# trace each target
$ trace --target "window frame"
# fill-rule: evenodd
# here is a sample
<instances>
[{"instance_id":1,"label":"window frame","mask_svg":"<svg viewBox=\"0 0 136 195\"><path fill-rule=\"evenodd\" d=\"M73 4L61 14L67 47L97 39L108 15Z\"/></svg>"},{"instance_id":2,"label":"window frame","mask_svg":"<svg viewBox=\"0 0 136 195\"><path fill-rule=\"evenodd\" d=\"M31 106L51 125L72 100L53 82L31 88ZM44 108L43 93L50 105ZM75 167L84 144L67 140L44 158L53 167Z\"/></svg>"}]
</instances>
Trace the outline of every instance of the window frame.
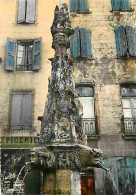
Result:
<instances>
[{"instance_id":1,"label":"window frame","mask_svg":"<svg viewBox=\"0 0 136 195\"><path fill-rule=\"evenodd\" d=\"M17 20L17 24L23 24L27 25L28 24L34 24L36 23L36 19L37 5L37 0L32 0L34 2L35 6L35 7L29 5L29 10L26 10L28 9L28 1L30 1L30 0L23 0L25 5L23 5L24 7L22 8L20 4L20 1L22 0L18 0L18 5ZM21 12L22 13L22 9L25 9L23 12L24 12L24 17L21 21L20 17ZM32 9L30 13L30 11L30 7L31 9L34 8L34 13L33 19L30 17L32 17L31 14L29 14L33 12L33 11ZM30 21L31 19L34 21ZM30 3L32 2L29 2Z\"/></svg>"},{"instance_id":2,"label":"window frame","mask_svg":"<svg viewBox=\"0 0 136 195\"><path fill-rule=\"evenodd\" d=\"M136 58L136 34L135 30L132 26L128 25L121 25L119 26L114 29L115 39L116 53L117 57L115 58L120 59L125 59ZM128 33L128 29L130 30L130 29L134 31L129 35L131 35L129 39ZM130 44L130 42L131 40L132 42L131 38L134 39L133 40L133 44L134 45ZM133 46L133 51L132 52L132 48ZM121 35L122 32L122 37ZM122 43L123 45L120 44ZM133 37L133 38L132 37L132 35Z\"/></svg>"},{"instance_id":3,"label":"window frame","mask_svg":"<svg viewBox=\"0 0 136 195\"><path fill-rule=\"evenodd\" d=\"M41 38L30 39L26 40L25 38L24 40L18 39L17 40L15 39L7 38L7 44L6 55L5 70L9 71L20 72L31 72L36 71L41 69L42 55L42 38L40 37ZM30 44L33 46L32 51L32 61L31 70L17 70L17 66L18 48L19 43L21 43L25 45ZM20 66L20 67L23 66L21 63ZM25 64L26 68L27 66L27 64ZM38 44L38 45L35 44L39 43ZM25 61L27 60L25 59L24 59ZM27 54L28 56L28 53Z\"/></svg>"},{"instance_id":4,"label":"window frame","mask_svg":"<svg viewBox=\"0 0 136 195\"><path fill-rule=\"evenodd\" d=\"M81 28L77 27L73 30L75 31L73 35L71 36L70 43L70 54L71 58L76 59L89 59L91 58L92 60L92 48L91 37L91 33L90 29L86 28ZM76 45L76 54L74 48ZM88 39L87 40L89 41L86 41L86 35ZM89 44L86 44L87 43Z\"/></svg>"},{"instance_id":5,"label":"window frame","mask_svg":"<svg viewBox=\"0 0 136 195\"><path fill-rule=\"evenodd\" d=\"M30 42L19 40L17 40L16 43L16 49L17 47L16 52L16 58L15 71L21 71L21 72L24 71L33 71L33 67L32 69L33 63L33 41L31 42L30 40ZM17 59L21 57L18 57L18 52L19 54L18 49L19 41L21 46L21 42L24 47L25 52L24 50L24 56L22 58L24 62L24 65L20 64L20 65L16 62L19 60ZM31 57L32 55L32 60L31 69L29 70L26 69L28 64L27 65L28 53L28 46L31 45L32 45L32 51L31 51L32 53ZM21 66L19 67L23 66L24 68L24 70L18 70L17 67L18 66Z\"/></svg>"},{"instance_id":6,"label":"window frame","mask_svg":"<svg viewBox=\"0 0 136 195\"><path fill-rule=\"evenodd\" d=\"M10 90L10 99L9 104L10 102L9 107L9 118L8 116L9 120L9 129L11 134L19 133L24 134L29 133L27 134L33 133L34 123L34 108L35 94L35 90L33 89L25 89L21 90L23 89L20 89L16 90ZM13 93L22 93L20 92L25 93L31 93L32 95L32 100L31 98L32 102L32 112L31 119L32 117L31 122L31 129L20 129L22 128L18 129L12 129L11 125L12 115L12 107L13 97Z\"/></svg>"},{"instance_id":7,"label":"window frame","mask_svg":"<svg viewBox=\"0 0 136 195\"><path fill-rule=\"evenodd\" d=\"M90 120L89 119L94 120L92 121L93 129L92 133L88 133L88 135L86 132L86 134L88 138L91 137L89 138L93 137L97 137L98 135L96 120L96 115L95 102L96 104L95 99L95 94L94 85L87 83L77 83L75 84L75 88L78 87L89 87L93 89L93 95L91 96L79 96L76 94L77 95L76 99L79 99L80 102L80 98L84 98L82 97L86 98L91 99L93 100L94 108L94 114L93 112L94 116L95 117L89 118L86 119ZM85 124L86 118L82 118L84 120L83 123L84 121L84 126L85 126L87 125L89 129L89 123L88 121L86 125L86 122Z\"/></svg>"},{"instance_id":8,"label":"window frame","mask_svg":"<svg viewBox=\"0 0 136 195\"><path fill-rule=\"evenodd\" d=\"M87 10L81 11L81 9L82 7L81 4L80 4L81 2L80 2L81 0L74 0L76 2L75 8L76 7L75 10L72 10L72 5L71 5L72 4L72 0L69 0L70 2L69 4L70 4L70 12L72 14L72 13L77 13L77 14L87 14L92 12L89 11L89 1L88 0L86 0L86 3L87 5L86 6L87 6ZM83 1L84 1L84 0ZM77 1L77 2L76 2Z\"/></svg>"},{"instance_id":9,"label":"window frame","mask_svg":"<svg viewBox=\"0 0 136 195\"><path fill-rule=\"evenodd\" d=\"M124 128L124 132L125 136L130 136L128 135L136 136L136 111L135 111L136 109L134 105L134 100L136 100L136 94L131 94L131 90L129 89L136 89L136 84L124 84L122 85L121 86L121 92L120 90L121 100L122 110L123 116ZM129 100L130 106L130 108L124 108L123 101L124 100ZM130 110L131 112L131 116L133 117L125 117L125 113L124 115L125 110ZM124 95L126 94L122 94L122 89L125 88L130 90L125 92L128 94Z\"/></svg>"},{"instance_id":10,"label":"window frame","mask_svg":"<svg viewBox=\"0 0 136 195\"><path fill-rule=\"evenodd\" d=\"M110 0L111 2L111 9L112 7L111 12L118 12L116 11L123 12L133 12L134 10L133 8L132 10L132 5L130 1L130 0L129 1L130 8L124 9L122 7L122 0L120 0L120 3L119 8L114 9L112 3L112 1L116 1L117 0ZM115 2L113 2L113 3L114 3Z\"/></svg>"}]
</instances>

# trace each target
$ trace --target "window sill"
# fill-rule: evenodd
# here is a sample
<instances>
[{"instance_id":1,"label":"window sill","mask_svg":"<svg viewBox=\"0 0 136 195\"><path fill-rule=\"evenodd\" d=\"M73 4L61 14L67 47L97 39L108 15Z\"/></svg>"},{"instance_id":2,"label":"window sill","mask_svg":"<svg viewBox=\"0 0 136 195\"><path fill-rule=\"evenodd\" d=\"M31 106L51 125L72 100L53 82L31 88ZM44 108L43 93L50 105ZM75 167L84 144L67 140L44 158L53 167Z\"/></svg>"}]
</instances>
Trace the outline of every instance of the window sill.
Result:
<instances>
[{"instance_id":1,"label":"window sill","mask_svg":"<svg viewBox=\"0 0 136 195\"><path fill-rule=\"evenodd\" d=\"M71 17L72 16L78 14L91 14L93 12L89 11L85 11L81 12L70 12Z\"/></svg>"},{"instance_id":2,"label":"window sill","mask_svg":"<svg viewBox=\"0 0 136 195\"><path fill-rule=\"evenodd\" d=\"M35 132L31 129L29 130L11 130L10 133L11 137L13 135L14 137L15 133L17 135L23 135L27 134L31 135Z\"/></svg>"},{"instance_id":3,"label":"window sill","mask_svg":"<svg viewBox=\"0 0 136 195\"><path fill-rule=\"evenodd\" d=\"M18 22L15 24L22 25L34 25L39 24L37 23L33 22L35 23L23 22Z\"/></svg>"},{"instance_id":4,"label":"window sill","mask_svg":"<svg viewBox=\"0 0 136 195\"><path fill-rule=\"evenodd\" d=\"M95 60L95 58L90 58L92 57L88 58L90 57L76 57L78 58L73 58L71 59L79 61L82 60Z\"/></svg>"},{"instance_id":5,"label":"window sill","mask_svg":"<svg viewBox=\"0 0 136 195\"><path fill-rule=\"evenodd\" d=\"M21 73L19 72L23 73L21 72L25 73L26 72L26 73L33 72L33 70L29 71L21 71L16 70L13 72Z\"/></svg>"},{"instance_id":6,"label":"window sill","mask_svg":"<svg viewBox=\"0 0 136 195\"><path fill-rule=\"evenodd\" d=\"M113 13L124 12L134 12L134 9L129 9L125 10L121 9L122 10L111 10L109 11Z\"/></svg>"},{"instance_id":7,"label":"window sill","mask_svg":"<svg viewBox=\"0 0 136 195\"><path fill-rule=\"evenodd\" d=\"M124 57L117 57L116 55L115 59L122 59L127 60L132 59L136 59L136 56Z\"/></svg>"},{"instance_id":8,"label":"window sill","mask_svg":"<svg viewBox=\"0 0 136 195\"><path fill-rule=\"evenodd\" d=\"M136 140L136 135L123 135L123 138L126 140Z\"/></svg>"},{"instance_id":9,"label":"window sill","mask_svg":"<svg viewBox=\"0 0 136 195\"><path fill-rule=\"evenodd\" d=\"M17 74L28 73L39 72L40 69L38 70L25 71L20 71L12 70L8 70L4 69L8 72L17 73Z\"/></svg>"},{"instance_id":10,"label":"window sill","mask_svg":"<svg viewBox=\"0 0 136 195\"><path fill-rule=\"evenodd\" d=\"M100 137L100 135L87 135L87 139L90 140L98 140Z\"/></svg>"}]
</instances>

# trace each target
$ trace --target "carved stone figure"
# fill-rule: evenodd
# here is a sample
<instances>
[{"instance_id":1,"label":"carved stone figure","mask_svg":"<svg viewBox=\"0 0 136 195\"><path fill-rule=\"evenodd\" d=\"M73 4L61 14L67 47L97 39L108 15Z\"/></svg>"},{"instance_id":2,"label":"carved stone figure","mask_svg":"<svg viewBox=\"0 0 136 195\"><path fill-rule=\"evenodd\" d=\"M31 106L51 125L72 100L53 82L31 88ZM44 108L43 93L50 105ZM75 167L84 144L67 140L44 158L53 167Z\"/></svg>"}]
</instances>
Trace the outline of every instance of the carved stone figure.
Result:
<instances>
[{"instance_id":1,"label":"carved stone figure","mask_svg":"<svg viewBox=\"0 0 136 195\"><path fill-rule=\"evenodd\" d=\"M84 142L84 136L82 128L81 115L80 109L76 101L75 88L74 83L72 77L72 72L71 68L72 64L70 59L69 59L67 54L67 50L70 46L70 41L69 39L70 35L74 33L73 29L71 28L71 24L69 18L68 8L66 4L61 4L63 5L59 8L57 5L55 9L55 14L53 24L51 30L53 37L53 47L55 50L55 58L50 59L52 64L52 69L51 76L49 80L49 87L48 100L46 104L44 116L42 122L42 128L40 138L40 143L47 142L63 141L76 142L79 140Z\"/></svg>"},{"instance_id":2,"label":"carved stone figure","mask_svg":"<svg viewBox=\"0 0 136 195\"><path fill-rule=\"evenodd\" d=\"M102 168L103 169L108 170L103 166L102 159L102 151L98 149L93 149L83 145L78 144L74 144L71 148L70 145L64 146L61 149L56 145L49 146L41 148L35 148L29 152L30 160L34 162L33 164L32 162L32 167L35 166L39 167L41 170L46 172L47 169L68 169L77 170L81 172L82 171L86 172L92 169L92 167ZM64 149L65 147L65 151Z\"/></svg>"}]
</instances>

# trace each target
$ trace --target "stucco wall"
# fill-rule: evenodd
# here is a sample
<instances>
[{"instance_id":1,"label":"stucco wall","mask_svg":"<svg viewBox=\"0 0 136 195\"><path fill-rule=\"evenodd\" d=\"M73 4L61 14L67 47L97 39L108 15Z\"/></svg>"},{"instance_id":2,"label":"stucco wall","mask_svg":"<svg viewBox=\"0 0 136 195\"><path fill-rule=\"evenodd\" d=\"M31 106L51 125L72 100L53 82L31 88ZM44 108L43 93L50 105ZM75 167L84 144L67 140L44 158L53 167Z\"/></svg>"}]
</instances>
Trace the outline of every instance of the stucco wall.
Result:
<instances>
[{"instance_id":1,"label":"stucco wall","mask_svg":"<svg viewBox=\"0 0 136 195\"><path fill-rule=\"evenodd\" d=\"M100 134L118 134L123 133L124 130L122 124L122 115L123 115L121 102L120 95L120 83L136 83L136 59L117 59L117 58L114 29L118 26L126 24L132 26L135 30L136 26L136 2L133 0L131 0L132 9L135 11L129 12L111 12L111 4L110 0L103 0L98 2L97 0L92 0L94 1L89 1L89 6L91 13L87 14L79 14L71 13L71 19L73 28L77 27L90 29L91 33L92 58L87 60L80 60L75 61L73 69L74 73L74 79L76 83L89 83L94 85L96 102L95 100L95 110L98 122L98 130Z\"/></svg>"},{"instance_id":2,"label":"stucco wall","mask_svg":"<svg viewBox=\"0 0 136 195\"><path fill-rule=\"evenodd\" d=\"M0 85L1 83L0 92L0 130L4 135L10 132L10 124L11 102L11 95L12 91L17 90L32 90L34 95L33 116L33 131L36 135L40 130L40 121L37 120L38 116L43 116L44 108L46 97L48 90L48 77L50 76L50 72L51 68L49 58L53 57L54 53L53 49L51 47L52 41L52 37L50 32L50 28L53 20L54 14L55 5L58 4L59 0L52 1L52 0L37 0L36 17L36 24L17 24L18 0L0 0L1 9L0 14L0 57L2 61L0 64ZM37 38L42 37L42 68L37 72L31 71L33 72L21 72L17 71L13 72L5 71L4 69L6 53L6 47L7 37L14 39L21 40L33 39Z\"/></svg>"},{"instance_id":3,"label":"stucco wall","mask_svg":"<svg viewBox=\"0 0 136 195\"><path fill-rule=\"evenodd\" d=\"M54 10L55 6L59 4L59 0L52 1L52 0L37 0L36 23L34 24L17 24L18 0L6 0L4 1L0 0L1 8L0 16L1 20L0 25L1 30L0 37L0 42L1 52L0 56L2 60L0 64L0 70L1 74L0 81L1 85L0 92L0 103L1 109L0 113L1 131L5 133L10 131L11 95L12 90L33 90L34 94L33 127L38 134L40 130L40 123L37 119L38 116L42 116L43 114L48 85L48 78L50 75L50 71L51 67L48 58L53 57L54 53L53 49L51 48L52 40L50 29L53 20ZM120 88L119 84L123 82L136 82L136 60L134 59L125 60L116 58L116 51L114 29L118 26L124 24L128 24L135 28L136 28L136 10L129 12L111 12L111 5L110 0L104 0L99 2L94 0L89 2L89 7L90 13L86 14L81 14L71 13L70 16L73 28L78 27L84 27L90 29L91 33L92 59L76 61L75 60L73 68L73 75L76 83L83 82L88 82L95 85L95 92L96 102L95 106L96 110L96 115L98 118L98 129L101 134L107 134L122 133L123 129L121 124L122 110L120 98ZM42 36L42 69L37 72L8 72L4 70L6 49L7 36L14 39L34 39ZM131 0L132 9L136 9L136 1ZM69 0L62 1L69 6Z\"/></svg>"}]
</instances>

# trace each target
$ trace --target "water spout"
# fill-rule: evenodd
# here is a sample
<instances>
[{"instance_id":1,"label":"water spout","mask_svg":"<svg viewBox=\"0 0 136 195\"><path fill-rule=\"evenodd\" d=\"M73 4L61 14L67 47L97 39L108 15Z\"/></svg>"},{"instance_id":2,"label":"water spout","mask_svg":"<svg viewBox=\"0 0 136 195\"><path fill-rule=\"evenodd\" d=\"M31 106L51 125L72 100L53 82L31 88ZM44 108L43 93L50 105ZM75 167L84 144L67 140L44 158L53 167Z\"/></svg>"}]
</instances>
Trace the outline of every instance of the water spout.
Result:
<instances>
[{"instance_id":1,"label":"water spout","mask_svg":"<svg viewBox=\"0 0 136 195\"><path fill-rule=\"evenodd\" d=\"M27 175L31 169L27 170L23 178L23 184L24 182L24 181Z\"/></svg>"},{"instance_id":2,"label":"water spout","mask_svg":"<svg viewBox=\"0 0 136 195\"><path fill-rule=\"evenodd\" d=\"M24 165L21 169L18 175L15 183L14 188L17 186L17 183L19 179L19 177L21 174L26 165Z\"/></svg>"},{"instance_id":3,"label":"water spout","mask_svg":"<svg viewBox=\"0 0 136 195\"><path fill-rule=\"evenodd\" d=\"M99 160L95 160L94 165L95 163L95 167L100 168L101 168L106 171L109 172L110 170L104 166L103 162Z\"/></svg>"},{"instance_id":4,"label":"water spout","mask_svg":"<svg viewBox=\"0 0 136 195\"><path fill-rule=\"evenodd\" d=\"M14 188L16 188L17 184L18 180L19 182L19 177L21 174L26 165L33 164L34 164L34 161L29 161L31 162L26 162L25 165L24 164L20 171L18 175L15 183ZM26 174L25 175L26 177ZM23 179L24 181L24 178Z\"/></svg>"}]
</instances>

